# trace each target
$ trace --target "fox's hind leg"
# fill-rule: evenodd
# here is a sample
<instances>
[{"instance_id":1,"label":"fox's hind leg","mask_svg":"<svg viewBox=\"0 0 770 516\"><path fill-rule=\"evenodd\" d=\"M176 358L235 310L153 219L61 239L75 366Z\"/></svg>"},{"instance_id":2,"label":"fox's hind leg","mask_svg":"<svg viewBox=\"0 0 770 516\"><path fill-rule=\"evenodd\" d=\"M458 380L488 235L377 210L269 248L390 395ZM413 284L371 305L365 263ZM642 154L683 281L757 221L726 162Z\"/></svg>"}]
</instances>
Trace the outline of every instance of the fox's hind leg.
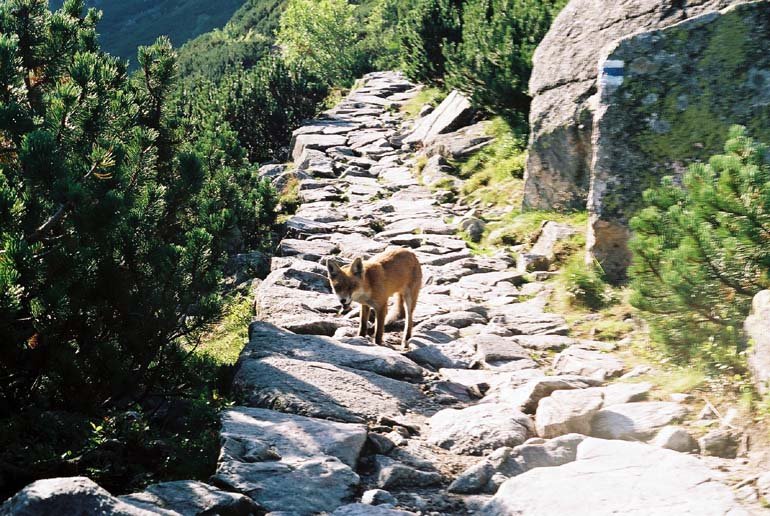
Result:
<instances>
[{"instance_id":1,"label":"fox's hind leg","mask_svg":"<svg viewBox=\"0 0 770 516\"><path fill-rule=\"evenodd\" d=\"M403 296L404 300L404 309L406 313L406 322L402 342L404 349L408 348L408 343L412 335L414 320L414 314L420 289L419 282L417 285L406 289Z\"/></svg>"},{"instance_id":2,"label":"fox's hind leg","mask_svg":"<svg viewBox=\"0 0 770 516\"><path fill-rule=\"evenodd\" d=\"M404 349L408 349L408 343L412 336L413 324L413 315L415 303L410 292L406 291L403 297L404 309L406 318L404 331L402 341L402 345Z\"/></svg>"}]
</instances>

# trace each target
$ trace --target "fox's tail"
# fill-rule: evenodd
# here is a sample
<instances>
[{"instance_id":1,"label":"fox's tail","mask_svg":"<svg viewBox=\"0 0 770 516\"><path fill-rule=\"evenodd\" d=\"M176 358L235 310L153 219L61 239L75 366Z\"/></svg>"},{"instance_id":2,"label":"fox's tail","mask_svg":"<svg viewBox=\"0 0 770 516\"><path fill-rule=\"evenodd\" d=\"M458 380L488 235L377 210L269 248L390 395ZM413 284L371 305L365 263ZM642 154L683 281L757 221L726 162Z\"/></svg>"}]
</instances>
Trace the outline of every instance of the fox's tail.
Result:
<instances>
[{"instance_id":1,"label":"fox's tail","mask_svg":"<svg viewBox=\"0 0 770 516\"><path fill-rule=\"evenodd\" d=\"M386 318L386 324L390 324L405 317L405 313L404 302L402 295L398 292L394 297L394 304L390 308Z\"/></svg>"}]
</instances>

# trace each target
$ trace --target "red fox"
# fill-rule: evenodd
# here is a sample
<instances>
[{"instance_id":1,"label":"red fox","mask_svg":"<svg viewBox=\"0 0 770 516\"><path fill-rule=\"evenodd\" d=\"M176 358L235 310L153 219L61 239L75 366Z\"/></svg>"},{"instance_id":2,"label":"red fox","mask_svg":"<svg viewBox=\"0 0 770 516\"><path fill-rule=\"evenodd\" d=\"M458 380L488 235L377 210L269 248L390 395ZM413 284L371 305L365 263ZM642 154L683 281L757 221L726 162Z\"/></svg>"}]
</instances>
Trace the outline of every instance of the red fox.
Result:
<instances>
[{"instance_id":1,"label":"red fox","mask_svg":"<svg viewBox=\"0 0 770 516\"><path fill-rule=\"evenodd\" d=\"M366 337L370 309L374 309L376 317L375 334L375 344L382 344L388 299L395 294L395 305L389 319L405 317L406 322L402 340L403 347L407 348L412 333L414 312L422 282L422 273L419 261L413 252L404 248L393 248L385 251L365 261L358 257L349 266L341 266L331 258L327 262L329 279L333 289L343 307L348 308L353 300L361 304L359 334Z\"/></svg>"}]
</instances>

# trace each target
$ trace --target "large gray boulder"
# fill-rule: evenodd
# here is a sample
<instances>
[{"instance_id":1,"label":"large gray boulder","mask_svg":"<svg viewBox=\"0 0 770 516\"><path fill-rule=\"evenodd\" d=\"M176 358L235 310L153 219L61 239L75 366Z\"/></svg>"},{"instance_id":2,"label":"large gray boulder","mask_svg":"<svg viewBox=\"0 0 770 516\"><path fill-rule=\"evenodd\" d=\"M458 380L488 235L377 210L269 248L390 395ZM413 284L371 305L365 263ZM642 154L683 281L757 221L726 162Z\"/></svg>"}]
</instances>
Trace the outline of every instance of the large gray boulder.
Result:
<instances>
[{"instance_id":1,"label":"large gray boulder","mask_svg":"<svg viewBox=\"0 0 770 516\"><path fill-rule=\"evenodd\" d=\"M512 455L512 449L508 447L500 447L482 460L463 471L448 487L448 492L463 494L472 494L485 492L493 494L497 487L491 481L494 476L508 478L522 473L523 471Z\"/></svg>"},{"instance_id":2,"label":"large gray boulder","mask_svg":"<svg viewBox=\"0 0 770 516\"><path fill-rule=\"evenodd\" d=\"M591 436L609 439L636 440L646 440L652 438L658 430L680 419L686 415L687 409L678 403L672 402L632 402L604 407L594 415L591 424Z\"/></svg>"},{"instance_id":3,"label":"large gray boulder","mask_svg":"<svg viewBox=\"0 0 770 516\"><path fill-rule=\"evenodd\" d=\"M642 192L667 175L680 176L690 163L703 160L722 151L730 125L737 123L749 126L754 136L765 140L770 134L767 122L770 115L770 2L764 0L734 6L719 12L708 13L664 29L644 32L622 39L609 48L600 63L601 73L598 104L595 115L592 139L594 152L588 208L590 216L587 243L589 253L601 263L608 278L616 280L623 279L631 258L627 243L629 236L628 221L642 205Z\"/></svg>"},{"instance_id":4,"label":"large gray boulder","mask_svg":"<svg viewBox=\"0 0 770 516\"><path fill-rule=\"evenodd\" d=\"M490 321L506 328L514 334L535 335L566 335L569 330L565 320L561 315L545 312L542 308L535 304L527 302L521 302L497 307L489 311Z\"/></svg>"},{"instance_id":5,"label":"large gray boulder","mask_svg":"<svg viewBox=\"0 0 770 516\"><path fill-rule=\"evenodd\" d=\"M592 378L576 375L560 375L558 376L545 376L529 380L522 384L517 378L513 378L514 381L501 382L493 386L484 398L482 402L504 402L528 414L535 414L540 401L558 390L583 389L599 385L600 381Z\"/></svg>"},{"instance_id":6,"label":"large gray boulder","mask_svg":"<svg viewBox=\"0 0 770 516\"><path fill-rule=\"evenodd\" d=\"M580 389L576 390L557 390L550 396L541 400L538 406L535 418L537 435L547 439L570 433L590 434L592 417L601 409L603 402L603 393L597 389Z\"/></svg>"},{"instance_id":7,"label":"large gray boulder","mask_svg":"<svg viewBox=\"0 0 770 516\"><path fill-rule=\"evenodd\" d=\"M597 87L598 63L604 47L621 38L637 32L665 27L710 10L719 9L735 3L735 0L691 0L679 2L662 2L658 0L621 0L610 2L591 0L573 0L561 11L535 52L529 90L533 96L530 114L531 133L525 181L524 206L536 209L583 209L586 204L589 187L592 153L592 131Z\"/></svg>"},{"instance_id":8,"label":"large gray boulder","mask_svg":"<svg viewBox=\"0 0 770 516\"><path fill-rule=\"evenodd\" d=\"M308 289L295 288L274 283L269 275L270 282L261 284L257 290L255 302L256 316L262 320L279 326L295 333L333 336L338 328L356 326L352 320L344 318L338 314L339 307L333 295ZM283 272L277 271L283 280L291 275L292 271Z\"/></svg>"},{"instance_id":9,"label":"large gray boulder","mask_svg":"<svg viewBox=\"0 0 770 516\"><path fill-rule=\"evenodd\" d=\"M736 458L739 446L739 434L735 431L728 429L722 428L713 430L709 432L698 440L699 449L703 455L714 456L726 458Z\"/></svg>"},{"instance_id":10,"label":"large gray boulder","mask_svg":"<svg viewBox=\"0 0 770 516\"><path fill-rule=\"evenodd\" d=\"M445 409L434 415L429 421L430 429L427 442L460 454L478 455L505 446L511 447L521 444L534 434L533 423L528 416L504 403L490 403L472 406L464 409Z\"/></svg>"},{"instance_id":11,"label":"large gray boulder","mask_svg":"<svg viewBox=\"0 0 770 516\"><path fill-rule=\"evenodd\" d=\"M375 458L375 475L378 487L386 489L423 487L437 485L441 483L441 475L434 471L424 471L394 460L388 457L379 454Z\"/></svg>"},{"instance_id":12,"label":"large gray boulder","mask_svg":"<svg viewBox=\"0 0 770 516\"><path fill-rule=\"evenodd\" d=\"M559 244L570 238L577 233L576 229L568 224L551 221L547 221L542 224L536 242L529 251L530 255L543 256L549 266L556 260L559 249Z\"/></svg>"},{"instance_id":13,"label":"large gray boulder","mask_svg":"<svg viewBox=\"0 0 770 516\"><path fill-rule=\"evenodd\" d=\"M408 357L418 363L431 366L435 369L448 368L469 368L473 362L475 353L475 347L472 339L464 338L453 340L449 342L431 342L418 334L410 340L410 345L413 349L407 353Z\"/></svg>"},{"instance_id":14,"label":"large gray boulder","mask_svg":"<svg viewBox=\"0 0 770 516\"><path fill-rule=\"evenodd\" d=\"M767 394L770 389L768 383L770 379L770 290L766 290L757 294L753 299L751 315L747 318L744 328L751 343L750 350L748 354L748 362L752 375L753 381L758 391L762 394Z\"/></svg>"},{"instance_id":15,"label":"large gray boulder","mask_svg":"<svg viewBox=\"0 0 770 516\"><path fill-rule=\"evenodd\" d=\"M165 511L159 508L153 512L127 503L112 495L91 480L85 477L68 477L40 480L30 484L0 506L0 516L50 516L103 514L113 516L155 516L159 514L177 515L176 512Z\"/></svg>"},{"instance_id":16,"label":"large gray boulder","mask_svg":"<svg viewBox=\"0 0 770 516\"><path fill-rule=\"evenodd\" d=\"M672 451L637 443L587 438L577 446L577 460L558 467L534 469L506 481L495 496L479 513L488 516L507 516L517 514L547 515L588 514L595 516L625 515L638 516L654 515L669 516L747 516L748 512L741 507L728 487L715 480L713 472L696 458Z\"/></svg>"},{"instance_id":17,"label":"large gray boulder","mask_svg":"<svg viewBox=\"0 0 770 516\"><path fill-rule=\"evenodd\" d=\"M493 137L488 135L490 122L484 121L465 127L453 132L439 135L431 139L429 144L425 149L425 153L429 156L442 156L450 159L457 160L465 158L478 151L493 142Z\"/></svg>"},{"instance_id":18,"label":"large gray boulder","mask_svg":"<svg viewBox=\"0 0 770 516\"><path fill-rule=\"evenodd\" d=\"M584 440L586 436L575 434L568 434L545 442L522 444L512 449L507 447L499 448L478 463L463 471L448 488L450 492L467 494L480 493L489 493L494 494L502 483L509 478L519 475L531 469L546 467L556 467L574 461L576 457L578 444Z\"/></svg>"},{"instance_id":19,"label":"large gray boulder","mask_svg":"<svg viewBox=\"0 0 770 516\"><path fill-rule=\"evenodd\" d=\"M698 450L698 442L683 428L675 426L666 426L660 430L650 444L679 452L686 453Z\"/></svg>"},{"instance_id":20,"label":"large gray boulder","mask_svg":"<svg viewBox=\"0 0 770 516\"><path fill-rule=\"evenodd\" d=\"M473 110L469 100L456 90L450 93L435 110L425 117L418 120L412 133L404 139L402 143L425 145L430 143L436 136L453 131L467 124L472 118Z\"/></svg>"},{"instance_id":21,"label":"large gray boulder","mask_svg":"<svg viewBox=\"0 0 770 516\"><path fill-rule=\"evenodd\" d=\"M571 432L590 434L592 415L603 407L644 400L653 386L648 383L618 383L599 388L601 381L594 378L572 375L535 377L523 383L515 377L492 386L481 401L482 403L503 402L526 413L536 415L536 426L539 436L549 438Z\"/></svg>"}]
</instances>

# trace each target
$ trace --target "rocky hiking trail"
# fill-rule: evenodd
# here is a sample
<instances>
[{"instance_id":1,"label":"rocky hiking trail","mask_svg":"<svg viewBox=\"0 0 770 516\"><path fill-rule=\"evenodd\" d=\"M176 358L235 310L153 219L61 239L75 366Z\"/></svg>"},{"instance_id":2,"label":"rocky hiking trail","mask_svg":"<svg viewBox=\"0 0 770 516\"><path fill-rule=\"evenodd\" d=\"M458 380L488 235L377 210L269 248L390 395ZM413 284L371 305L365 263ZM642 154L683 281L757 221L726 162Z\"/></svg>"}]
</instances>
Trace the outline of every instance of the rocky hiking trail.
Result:
<instances>
[{"instance_id":1,"label":"rocky hiking trail","mask_svg":"<svg viewBox=\"0 0 770 516\"><path fill-rule=\"evenodd\" d=\"M440 143L459 153L485 143L455 131L470 122L468 101L456 94L412 125L395 109L419 91L395 72L365 76L360 87L322 118L297 131L292 147L295 168L279 166L265 172L297 177L302 205L287 223L288 232L266 278L256 290L257 321L250 326L250 341L240 358L234 383L235 395L245 406L229 410L223 417L224 452L213 481L220 486L249 495L268 511L306 514L328 512L336 515L421 513L426 514L748 514L714 468L723 460L711 457L708 464L691 454L699 445L684 429L672 426L691 409L678 401L645 401L653 386L646 383L607 383L628 371L606 343L573 340L563 317L546 311L550 290L547 282L529 281L508 256L475 257L457 232L469 208L447 203L415 176L416 160L412 144ZM391 245L413 248L423 266L424 284L415 313L416 325L409 351L400 353L400 327L389 328L384 347L357 336L357 309L342 317L326 280L325 257L347 261L381 252ZM534 273L534 279L548 279L549 273Z\"/></svg>"},{"instance_id":2,"label":"rocky hiking trail","mask_svg":"<svg viewBox=\"0 0 770 516\"><path fill-rule=\"evenodd\" d=\"M633 380L637 373L612 354L614 344L573 339L563 316L546 311L551 290L548 272L523 273L508 255L475 256L458 233L469 209L449 202L417 179L414 145L437 141L459 154L485 143L464 128L471 120L468 102L457 94L417 121L405 120L398 108L420 90L395 72L369 74L338 106L295 133L292 165L270 165L261 171L279 185L298 180L301 205L290 221L268 276L255 287L256 318L236 368L233 387L239 405L222 413L221 455L210 485L194 482L173 482L149 487L145 492L99 502L116 514L332 514L337 516L428 514L542 515L585 514L741 515L759 513L758 495L770 487L770 478L746 473L739 461L698 455L699 448L713 455L728 455L735 444L729 427L714 430L698 443L677 421L700 408L690 396L683 394L670 401L648 401L653 385ZM400 327L387 328L384 347L357 336L357 310L343 315L326 279L325 258L333 256L342 261L375 254L391 246L410 247L422 262L424 282L415 314L416 325L408 352L400 350ZM34 489L56 491L55 480L39 482L25 489L27 498L34 497ZM24 490L8 503L9 515L23 503ZM560 238L556 226L540 238ZM82 490L100 489L80 478Z\"/></svg>"}]
</instances>

